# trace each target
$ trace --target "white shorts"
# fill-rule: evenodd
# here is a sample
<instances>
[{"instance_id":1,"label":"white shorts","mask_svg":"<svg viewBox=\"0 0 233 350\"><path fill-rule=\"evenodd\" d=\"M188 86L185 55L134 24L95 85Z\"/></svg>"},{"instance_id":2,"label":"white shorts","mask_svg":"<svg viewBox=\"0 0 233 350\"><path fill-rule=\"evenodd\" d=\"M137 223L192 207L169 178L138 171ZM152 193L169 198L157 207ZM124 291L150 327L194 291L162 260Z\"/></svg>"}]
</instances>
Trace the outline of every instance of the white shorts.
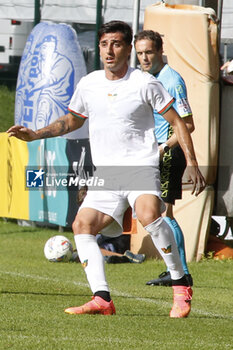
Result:
<instances>
[{"instance_id":1,"label":"white shorts","mask_svg":"<svg viewBox=\"0 0 233 350\"><path fill-rule=\"evenodd\" d=\"M146 189L136 190L127 190L126 185L123 185L124 189L119 190L119 181L117 181L117 190L111 190L104 188L97 190L88 190L83 202L79 209L86 208L91 208L99 211L112 217L114 220L113 222L102 230L101 233L107 236L116 237L122 234L123 230L123 220L124 214L127 208L131 206L133 212L133 216L136 217L134 207L136 199L141 195L146 194L151 194L157 196L161 201L161 212L165 210L165 205L161 198L159 169L151 167L149 171L147 166L147 173L145 177L147 183L150 182L150 186L146 186ZM127 179L127 182L130 182L130 187L134 187L131 185L134 183L138 184L139 177L135 174L130 174L131 177Z\"/></svg>"}]
</instances>

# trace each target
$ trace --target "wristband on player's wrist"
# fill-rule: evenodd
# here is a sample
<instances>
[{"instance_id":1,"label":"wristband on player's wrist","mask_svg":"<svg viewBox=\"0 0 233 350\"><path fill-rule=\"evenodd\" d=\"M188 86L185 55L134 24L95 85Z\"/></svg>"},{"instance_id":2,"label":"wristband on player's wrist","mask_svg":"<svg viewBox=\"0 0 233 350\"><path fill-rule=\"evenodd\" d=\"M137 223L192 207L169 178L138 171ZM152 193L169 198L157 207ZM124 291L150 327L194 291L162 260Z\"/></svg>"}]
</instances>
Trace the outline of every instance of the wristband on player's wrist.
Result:
<instances>
[{"instance_id":1,"label":"wristband on player's wrist","mask_svg":"<svg viewBox=\"0 0 233 350\"><path fill-rule=\"evenodd\" d=\"M170 148L166 143L162 143L161 146L163 149L166 154L170 149Z\"/></svg>"}]
</instances>

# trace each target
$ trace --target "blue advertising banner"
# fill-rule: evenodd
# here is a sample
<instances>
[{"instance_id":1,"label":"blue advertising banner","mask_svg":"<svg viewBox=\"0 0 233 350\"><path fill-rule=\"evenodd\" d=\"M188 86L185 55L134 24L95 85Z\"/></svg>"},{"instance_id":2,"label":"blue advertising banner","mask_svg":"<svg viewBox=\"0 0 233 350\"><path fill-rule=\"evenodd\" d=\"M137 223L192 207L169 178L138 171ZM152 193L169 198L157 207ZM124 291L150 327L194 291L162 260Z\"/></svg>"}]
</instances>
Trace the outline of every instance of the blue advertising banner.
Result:
<instances>
[{"instance_id":1,"label":"blue advertising banner","mask_svg":"<svg viewBox=\"0 0 233 350\"><path fill-rule=\"evenodd\" d=\"M29 192L29 219L32 221L49 223L61 226L71 226L77 212L81 203L80 194L84 187L80 185L80 180L84 179L93 174L93 167L91 157L89 139L75 140L68 140L62 137L52 138L53 139L40 140L27 143L29 156L28 163L25 172L25 180L26 186L25 190Z\"/></svg>"},{"instance_id":2,"label":"blue advertising banner","mask_svg":"<svg viewBox=\"0 0 233 350\"><path fill-rule=\"evenodd\" d=\"M33 221L46 222L63 226L66 226L66 219L68 208L68 191L66 186L60 190L54 180L58 178L57 174L59 175L61 170L65 177L67 175L69 167L68 160L66 156L66 139L62 138L41 140L28 143L29 155L29 161L26 173L26 185L29 191L29 218ZM45 178L47 179L47 184L43 183Z\"/></svg>"},{"instance_id":3,"label":"blue advertising banner","mask_svg":"<svg viewBox=\"0 0 233 350\"><path fill-rule=\"evenodd\" d=\"M73 94L76 85L82 76L86 75L86 66L76 33L71 26L64 24L57 24L44 22L35 26L28 38L26 44L21 61L17 80L15 108L15 124L23 125L34 130L44 127L51 123L67 112L68 105ZM75 139L88 137L87 132L87 124L82 129L70 133L66 137Z\"/></svg>"}]
</instances>

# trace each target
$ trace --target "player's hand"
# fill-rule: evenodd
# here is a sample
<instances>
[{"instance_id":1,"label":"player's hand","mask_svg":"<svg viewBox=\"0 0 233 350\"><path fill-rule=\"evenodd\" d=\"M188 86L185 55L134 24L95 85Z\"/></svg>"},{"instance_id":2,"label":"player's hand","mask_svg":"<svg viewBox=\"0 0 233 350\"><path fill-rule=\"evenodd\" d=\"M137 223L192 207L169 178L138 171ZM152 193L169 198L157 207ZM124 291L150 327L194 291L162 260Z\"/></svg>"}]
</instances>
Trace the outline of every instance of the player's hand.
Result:
<instances>
[{"instance_id":1,"label":"player's hand","mask_svg":"<svg viewBox=\"0 0 233 350\"><path fill-rule=\"evenodd\" d=\"M15 125L8 129L7 132L11 138L11 136L13 136L21 140L26 141L32 141L38 139L38 137L36 133L32 130L23 126L17 125Z\"/></svg>"},{"instance_id":2,"label":"player's hand","mask_svg":"<svg viewBox=\"0 0 233 350\"><path fill-rule=\"evenodd\" d=\"M192 183L193 185L191 194L195 194L195 196L197 196L205 189L206 185L206 184L205 180L198 167L199 166L188 166L186 170L186 174L188 179L188 183Z\"/></svg>"},{"instance_id":3,"label":"player's hand","mask_svg":"<svg viewBox=\"0 0 233 350\"><path fill-rule=\"evenodd\" d=\"M223 71L225 70L227 74L233 74L233 59L232 61L228 61L223 64L220 69Z\"/></svg>"}]
</instances>

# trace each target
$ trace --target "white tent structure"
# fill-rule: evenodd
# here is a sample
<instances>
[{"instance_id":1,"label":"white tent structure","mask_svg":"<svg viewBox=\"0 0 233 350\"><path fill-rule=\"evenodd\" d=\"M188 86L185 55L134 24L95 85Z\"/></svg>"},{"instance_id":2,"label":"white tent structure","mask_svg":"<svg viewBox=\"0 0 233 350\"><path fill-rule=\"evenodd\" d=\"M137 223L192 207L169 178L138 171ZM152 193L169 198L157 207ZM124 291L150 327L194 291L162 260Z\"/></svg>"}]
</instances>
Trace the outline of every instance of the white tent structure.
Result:
<instances>
[{"instance_id":1,"label":"white tent structure","mask_svg":"<svg viewBox=\"0 0 233 350\"><path fill-rule=\"evenodd\" d=\"M95 24L98 0L0 0L0 19L12 19L24 21L29 21L33 22L35 19L35 5L36 3L40 5L40 11L41 21L49 21L86 24ZM159 1L155 0L132 0L128 1L122 0L103 0L99 2L102 3L102 19L104 22L116 19L120 19L131 24L135 23L135 14L137 17L139 27L143 25L145 8L150 5ZM233 39L233 26L232 22L233 10L233 4L232 0L220 0L216 1L198 0L163 0L168 4L188 4L209 7L213 7L217 13L217 16L222 19L221 24L221 37L226 43L226 39ZM134 10L137 6L139 10L137 14ZM231 40L227 42L231 44Z\"/></svg>"},{"instance_id":2,"label":"white tent structure","mask_svg":"<svg viewBox=\"0 0 233 350\"><path fill-rule=\"evenodd\" d=\"M222 16L221 31L221 37L224 38L232 38L233 40L233 1L231 0L223 0Z\"/></svg>"},{"instance_id":3,"label":"white tent structure","mask_svg":"<svg viewBox=\"0 0 233 350\"><path fill-rule=\"evenodd\" d=\"M27 21L34 21L34 10L36 1L40 2L41 12L41 21L57 21L96 24L96 14L97 0L27 0L0 0L0 19L13 19ZM139 19L139 23L142 24L144 19L144 11L147 6L157 2L158 1L146 0L129 1L121 0L102 0L102 13L104 22L116 19L120 19L129 23L132 23L133 19L133 9L136 3L140 4ZM217 3L223 6L224 24L224 31L233 30L231 18L232 14L233 5L231 0L222 0ZM202 6L209 6L210 1L200 0L165 0L166 3L171 4L186 4ZM216 3L215 1L211 1L211 3Z\"/></svg>"},{"instance_id":4,"label":"white tent structure","mask_svg":"<svg viewBox=\"0 0 233 350\"><path fill-rule=\"evenodd\" d=\"M41 21L50 21L96 25L97 9L98 3L102 4L101 8L102 17L102 21L105 22L115 19L120 19L134 25L134 32L137 29L136 24L140 27L143 25L145 8L150 5L159 1L156 0L131 0L129 1L121 0L42 0L0 0L0 19L12 19L24 21L29 21L33 22L35 19L35 4L40 5L40 13ZM233 26L232 22L233 10L233 4L232 0L220 0L216 1L200 0L163 0L168 4L186 4L210 7L214 8L219 19L221 19L221 37L224 45L231 45L233 40ZM227 55L225 46L225 59ZM138 11L134 10L138 8Z\"/></svg>"},{"instance_id":5,"label":"white tent structure","mask_svg":"<svg viewBox=\"0 0 233 350\"><path fill-rule=\"evenodd\" d=\"M34 8L35 6L34 1L26 0L1 0L0 3L0 19L12 19L24 21L34 21Z\"/></svg>"},{"instance_id":6,"label":"white tent structure","mask_svg":"<svg viewBox=\"0 0 233 350\"><path fill-rule=\"evenodd\" d=\"M77 23L94 24L96 23L96 12L97 0L45 0L41 2L41 20L44 21L73 22ZM34 0L0 0L0 19L11 19L13 18L17 20L32 21L34 20ZM132 18L134 1L114 0L109 1L107 0L103 0L102 3L103 10L102 12L104 21L108 21L114 19L120 19L128 22L132 22ZM140 21L142 24L145 7L154 2L150 0L141 0L140 5Z\"/></svg>"}]
</instances>

